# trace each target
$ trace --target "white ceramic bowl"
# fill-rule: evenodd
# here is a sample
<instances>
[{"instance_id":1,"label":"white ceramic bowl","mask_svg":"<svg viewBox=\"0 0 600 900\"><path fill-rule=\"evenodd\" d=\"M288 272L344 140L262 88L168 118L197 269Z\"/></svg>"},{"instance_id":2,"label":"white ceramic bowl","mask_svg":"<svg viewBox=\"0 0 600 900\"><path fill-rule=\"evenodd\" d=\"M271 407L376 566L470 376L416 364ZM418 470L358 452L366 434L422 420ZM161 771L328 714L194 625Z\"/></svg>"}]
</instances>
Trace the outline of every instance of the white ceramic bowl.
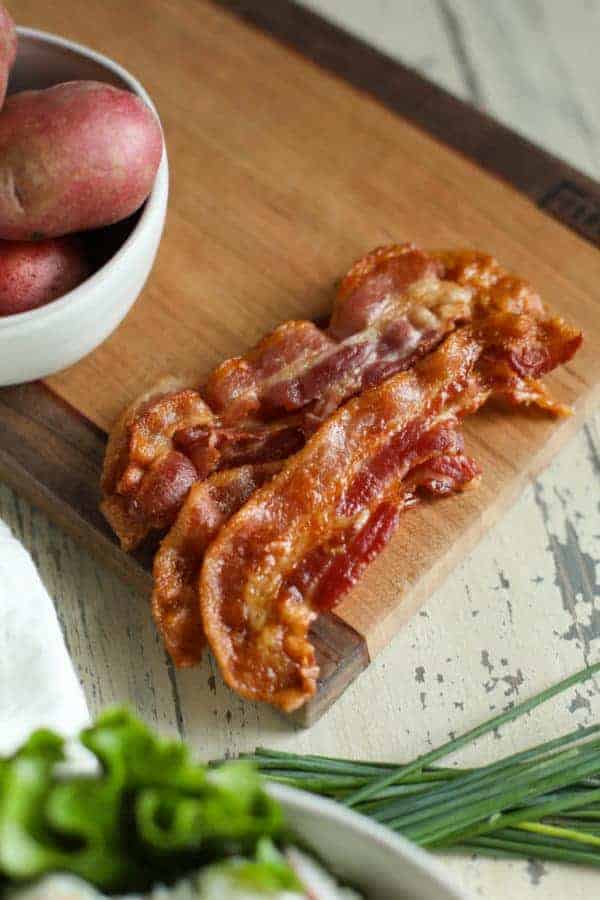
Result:
<instances>
[{"instance_id":1,"label":"white ceramic bowl","mask_svg":"<svg viewBox=\"0 0 600 900\"><path fill-rule=\"evenodd\" d=\"M469 895L455 883L441 863L432 855L383 827L333 801L283 786L271 784L268 789L270 793L279 800L285 810L287 822L300 839L319 856L335 875L360 889L369 900L469 900Z\"/></svg>"},{"instance_id":2,"label":"white ceramic bowl","mask_svg":"<svg viewBox=\"0 0 600 900\"><path fill-rule=\"evenodd\" d=\"M51 374L76 362L96 347L112 333L133 305L151 270L163 229L168 197L168 163L164 149L153 190L133 227L113 256L87 280L62 297L40 308L16 315L0 317L0 386L29 381ZM44 88L60 82L76 79L103 81L136 93L156 112L155 107L141 84L121 66L100 54L62 38L27 28L18 28L19 42L17 59L9 82L9 91Z\"/></svg>"}]
</instances>

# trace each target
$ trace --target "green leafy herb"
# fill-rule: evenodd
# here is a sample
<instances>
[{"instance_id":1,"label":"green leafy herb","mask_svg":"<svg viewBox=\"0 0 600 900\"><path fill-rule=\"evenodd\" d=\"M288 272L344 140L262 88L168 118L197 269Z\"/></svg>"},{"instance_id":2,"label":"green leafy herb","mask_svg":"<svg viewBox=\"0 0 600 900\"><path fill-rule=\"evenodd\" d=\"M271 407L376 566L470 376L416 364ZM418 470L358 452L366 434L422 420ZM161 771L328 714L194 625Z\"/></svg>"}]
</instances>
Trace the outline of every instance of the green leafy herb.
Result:
<instances>
[{"instance_id":1,"label":"green leafy herb","mask_svg":"<svg viewBox=\"0 0 600 900\"><path fill-rule=\"evenodd\" d=\"M253 761L267 778L335 799L380 822L425 847L461 850L497 856L520 856L600 866L600 724L582 728L476 769L444 768L432 764L477 738L515 719L567 689L590 678L600 670L597 663L561 681L533 697L407 764L371 763L310 755L304 756L261 748L245 757Z\"/></svg>"},{"instance_id":2,"label":"green leafy herb","mask_svg":"<svg viewBox=\"0 0 600 900\"><path fill-rule=\"evenodd\" d=\"M498 856L519 856L600 866L600 724L577 730L478 768L461 768L437 766L440 759L500 725L505 724L599 671L600 664L582 670L534 697L407 764L372 763L260 749L248 758L209 767L193 762L183 743L162 739L121 708L107 712L81 734L81 743L97 758L97 769L92 775L65 775L63 741L50 731L36 731L16 754L0 761L0 883L13 885L59 871L76 875L105 891L144 890L159 880L173 881L198 869L213 877L235 877L254 887L297 890L295 877L271 840L284 837L280 807L264 792L262 776L336 799L426 847L460 850Z\"/></svg>"},{"instance_id":3,"label":"green leafy herb","mask_svg":"<svg viewBox=\"0 0 600 900\"><path fill-rule=\"evenodd\" d=\"M51 732L38 732L11 758L0 760L0 879L16 882L37 878L47 873L61 871L78 875L97 887L110 890L144 889L158 879L174 879L205 863L242 853L253 853L264 836L278 837L283 827L279 806L265 793L255 767L247 762L230 762L213 771L190 760L188 749L180 742L164 740L153 734L145 725L123 710L111 710L100 716L95 725L81 733L81 743L98 758L98 771L92 775L64 776L57 765L64 761L63 741Z\"/></svg>"}]
</instances>

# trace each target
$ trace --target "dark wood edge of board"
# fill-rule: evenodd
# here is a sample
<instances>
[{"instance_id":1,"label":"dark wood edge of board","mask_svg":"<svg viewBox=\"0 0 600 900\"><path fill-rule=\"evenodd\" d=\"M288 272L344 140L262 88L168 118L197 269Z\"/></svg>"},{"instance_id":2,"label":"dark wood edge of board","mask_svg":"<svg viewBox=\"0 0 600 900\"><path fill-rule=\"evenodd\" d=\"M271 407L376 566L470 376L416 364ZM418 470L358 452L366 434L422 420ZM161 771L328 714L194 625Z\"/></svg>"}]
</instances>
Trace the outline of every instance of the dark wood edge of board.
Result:
<instances>
[{"instance_id":1,"label":"dark wood edge of board","mask_svg":"<svg viewBox=\"0 0 600 900\"><path fill-rule=\"evenodd\" d=\"M474 161L482 168L508 182L545 211L595 245L600 246L600 184L481 111L459 99L399 62L309 10L289 0L265 3L261 0L211 0L214 4L234 14L245 22L264 32L360 90L367 93L391 110L422 129L441 142Z\"/></svg>"},{"instance_id":2,"label":"dark wood edge of board","mask_svg":"<svg viewBox=\"0 0 600 900\"><path fill-rule=\"evenodd\" d=\"M152 547L130 556L120 549L108 525L99 511L100 492L99 481L106 440L105 434L54 394L41 382L0 389L0 478L43 510L76 539L83 541L101 561L109 565L147 598L151 592ZM311 632L320 669L317 695L292 717L296 723L306 727L316 721L369 663L365 639L333 613L318 618Z\"/></svg>"},{"instance_id":3,"label":"dark wood edge of board","mask_svg":"<svg viewBox=\"0 0 600 900\"><path fill-rule=\"evenodd\" d=\"M211 0L215 3L381 102L385 106L511 184L527 197L592 243L600 244L600 185L481 112L468 105L372 47L289 0L265 3L260 0ZM68 532L94 549L94 554L147 595L150 584L151 551L129 556L121 551L98 509L100 472L106 435L40 383L0 389L0 478L44 510ZM318 621L313 634L322 671L317 696L292 718L304 726L316 721L369 663L366 640L332 613Z\"/></svg>"}]
</instances>

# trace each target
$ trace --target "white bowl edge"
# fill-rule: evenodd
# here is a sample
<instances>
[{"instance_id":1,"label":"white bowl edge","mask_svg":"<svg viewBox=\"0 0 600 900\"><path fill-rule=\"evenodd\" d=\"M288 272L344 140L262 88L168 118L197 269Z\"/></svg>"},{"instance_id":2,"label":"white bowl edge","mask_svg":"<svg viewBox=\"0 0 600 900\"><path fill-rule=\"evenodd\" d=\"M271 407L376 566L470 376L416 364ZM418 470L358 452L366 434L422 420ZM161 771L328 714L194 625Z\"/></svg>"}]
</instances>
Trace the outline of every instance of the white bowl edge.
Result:
<instances>
[{"instance_id":1,"label":"white bowl edge","mask_svg":"<svg viewBox=\"0 0 600 900\"><path fill-rule=\"evenodd\" d=\"M103 265L76 288L44 306L26 312L0 317L0 386L26 382L47 376L73 364L96 348L115 330L134 304L152 268L164 226L168 201L169 176L167 151L163 136L163 152L153 187L134 226L121 245ZM67 56L65 76L77 78L77 58L81 59L82 70L87 65L98 69L98 79L116 83L138 95L159 118L155 105L139 81L118 63L96 51L62 37L35 29L18 27L19 38L28 39L30 48L39 43L41 53L45 48L59 60L61 51Z\"/></svg>"},{"instance_id":2,"label":"white bowl edge","mask_svg":"<svg viewBox=\"0 0 600 900\"><path fill-rule=\"evenodd\" d=\"M331 800L271 782L267 789L280 803L289 816L292 828L334 871L362 890L371 890L368 896L374 900L471 900L471 896L461 887L440 861L431 854L385 827L358 813ZM375 883L377 894L371 891L374 884L373 871L368 873L365 868L371 865L377 870ZM359 846L352 851L348 844L352 837Z\"/></svg>"},{"instance_id":3,"label":"white bowl edge","mask_svg":"<svg viewBox=\"0 0 600 900\"><path fill-rule=\"evenodd\" d=\"M165 218L169 184L168 157L163 134L163 152L152 190L146 201L139 220L118 250L94 273L77 287L48 304L26 312L0 317L0 333L4 336L12 330L21 330L23 326L31 326L59 315L65 306L77 303L85 297L88 287L93 286L104 276L108 274L110 269L115 267L136 237L145 233L151 226L151 221L158 214ZM131 90L143 100L155 114L160 125L160 119L154 103L140 82L120 64L105 55L85 46L52 33L27 27L17 26L18 35L67 49L82 56L90 58L113 73L129 86Z\"/></svg>"}]
</instances>

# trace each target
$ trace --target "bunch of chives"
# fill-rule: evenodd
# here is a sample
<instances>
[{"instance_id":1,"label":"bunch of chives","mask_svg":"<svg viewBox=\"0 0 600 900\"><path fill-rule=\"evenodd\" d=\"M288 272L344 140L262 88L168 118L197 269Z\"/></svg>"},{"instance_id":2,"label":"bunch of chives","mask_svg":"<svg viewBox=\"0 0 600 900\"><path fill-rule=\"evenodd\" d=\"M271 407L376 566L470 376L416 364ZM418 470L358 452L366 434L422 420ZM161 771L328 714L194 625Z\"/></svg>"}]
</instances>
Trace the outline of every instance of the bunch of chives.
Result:
<instances>
[{"instance_id":1,"label":"bunch of chives","mask_svg":"<svg viewBox=\"0 0 600 900\"><path fill-rule=\"evenodd\" d=\"M520 704L406 764L373 763L311 755L303 755L260 748L244 757L253 761L267 778L331 798L364 814L425 847L444 849L451 848L493 856L524 857L600 866L600 724L579 729L478 768L442 768L435 762L529 711L572 686L589 679L600 670L600 662L582 670Z\"/></svg>"}]
</instances>

